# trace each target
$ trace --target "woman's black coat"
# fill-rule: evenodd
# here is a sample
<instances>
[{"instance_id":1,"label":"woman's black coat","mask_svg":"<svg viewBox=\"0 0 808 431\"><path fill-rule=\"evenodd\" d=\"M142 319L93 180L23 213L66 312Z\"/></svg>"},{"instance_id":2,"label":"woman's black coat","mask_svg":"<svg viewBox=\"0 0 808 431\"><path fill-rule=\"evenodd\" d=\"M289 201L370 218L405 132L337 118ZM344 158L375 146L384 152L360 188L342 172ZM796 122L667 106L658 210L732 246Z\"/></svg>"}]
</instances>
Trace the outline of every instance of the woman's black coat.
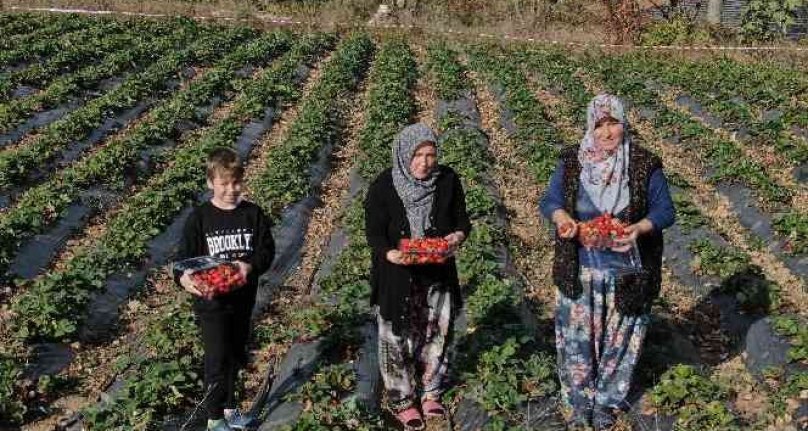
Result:
<instances>
[{"instance_id":1,"label":"woman's black coat","mask_svg":"<svg viewBox=\"0 0 808 431\"><path fill-rule=\"evenodd\" d=\"M402 266L391 263L386 259L386 252L397 248L400 239L410 237L410 227L403 204L394 187L391 169L387 169L380 174L370 186L365 204L366 234L368 243L372 249L371 291L371 304L378 305L381 316L392 323L394 331L398 334L408 312L407 305L409 300L410 288L414 280L420 283L439 283L446 288L452 290L452 297L456 302L460 300L459 287L455 259L451 258L443 265ZM442 237L457 231L462 231L468 237L471 227L465 204L465 197L459 177L451 168L440 165L438 169L438 176L432 210L430 216L432 226L425 235L429 237Z\"/></svg>"}]
</instances>

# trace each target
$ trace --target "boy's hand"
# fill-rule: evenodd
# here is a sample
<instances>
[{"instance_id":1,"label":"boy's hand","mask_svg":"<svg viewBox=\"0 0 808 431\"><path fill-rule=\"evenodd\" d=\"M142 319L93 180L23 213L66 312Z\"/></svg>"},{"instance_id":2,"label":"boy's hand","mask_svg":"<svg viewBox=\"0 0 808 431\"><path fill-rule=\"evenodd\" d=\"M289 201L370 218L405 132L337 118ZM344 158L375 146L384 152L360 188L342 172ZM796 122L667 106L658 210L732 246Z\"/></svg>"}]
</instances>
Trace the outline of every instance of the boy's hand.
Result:
<instances>
[{"instance_id":1,"label":"boy's hand","mask_svg":"<svg viewBox=\"0 0 808 431\"><path fill-rule=\"evenodd\" d=\"M199 290L194 282L190 277L191 271L186 269L180 279L180 284L183 286L184 290L196 296L201 297L205 297L205 295Z\"/></svg>"},{"instance_id":2,"label":"boy's hand","mask_svg":"<svg viewBox=\"0 0 808 431\"><path fill-rule=\"evenodd\" d=\"M248 274L251 272L252 268L251 264L242 261L236 260L235 263L238 266L240 274L244 280L246 282Z\"/></svg>"}]
</instances>

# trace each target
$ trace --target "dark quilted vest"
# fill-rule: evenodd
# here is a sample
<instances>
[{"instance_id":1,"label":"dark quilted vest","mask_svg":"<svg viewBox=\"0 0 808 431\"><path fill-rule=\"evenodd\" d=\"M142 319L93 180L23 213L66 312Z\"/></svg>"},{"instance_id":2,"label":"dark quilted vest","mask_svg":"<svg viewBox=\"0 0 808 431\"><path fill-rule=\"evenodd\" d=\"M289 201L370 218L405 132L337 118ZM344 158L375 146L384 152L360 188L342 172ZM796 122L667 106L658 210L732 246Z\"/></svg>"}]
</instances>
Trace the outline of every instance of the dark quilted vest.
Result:
<instances>
[{"instance_id":1,"label":"dark quilted vest","mask_svg":"<svg viewBox=\"0 0 808 431\"><path fill-rule=\"evenodd\" d=\"M647 312L652 302L659 294L661 283L661 268L663 248L663 238L661 232L656 231L638 238L638 246L646 279L642 286L627 286L620 283L616 286L615 299L618 309L625 314L637 314ZM619 216L624 223L633 224L645 217L647 213L647 189L651 173L662 166L659 158L636 144L632 144L630 151L629 173L630 201L629 205ZM578 239L562 239L555 235L555 256L553 264L553 279L555 284L566 297L575 299L579 297L583 290L579 280ZM580 178L581 165L578 160L578 146L573 146L562 151L561 158L564 165L564 180L565 210L577 219L575 210Z\"/></svg>"}]
</instances>

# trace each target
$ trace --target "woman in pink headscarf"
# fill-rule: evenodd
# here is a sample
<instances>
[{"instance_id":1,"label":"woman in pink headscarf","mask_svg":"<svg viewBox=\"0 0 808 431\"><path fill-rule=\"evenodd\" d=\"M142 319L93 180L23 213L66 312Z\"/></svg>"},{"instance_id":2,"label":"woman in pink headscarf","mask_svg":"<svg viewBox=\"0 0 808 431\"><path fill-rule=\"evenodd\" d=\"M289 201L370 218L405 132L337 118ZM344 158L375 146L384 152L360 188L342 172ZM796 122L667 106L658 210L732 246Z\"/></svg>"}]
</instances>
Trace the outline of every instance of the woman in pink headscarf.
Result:
<instances>
[{"instance_id":1,"label":"woman in pink headscarf","mask_svg":"<svg viewBox=\"0 0 808 431\"><path fill-rule=\"evenodd\" d=\"M675 223L674 208L659 158L631 141L623 103L613 95L603 94L595 97L588 106L586 133L580 145L564 150L546 193L540 203L541 213L556 225L553 279L559 290L556 313L556 339L559 377L564 400L572 412L570 420L572 426L593 426L599 430L609 429L615 422L614 410L627 408L626 399L649 319L650 306L660 290L663 241L662 230ZM625 226L625 234L607 246L593 247L581 243L578 236L581 224L606 214L617 219Z\"/></svg>"}]
</instances>

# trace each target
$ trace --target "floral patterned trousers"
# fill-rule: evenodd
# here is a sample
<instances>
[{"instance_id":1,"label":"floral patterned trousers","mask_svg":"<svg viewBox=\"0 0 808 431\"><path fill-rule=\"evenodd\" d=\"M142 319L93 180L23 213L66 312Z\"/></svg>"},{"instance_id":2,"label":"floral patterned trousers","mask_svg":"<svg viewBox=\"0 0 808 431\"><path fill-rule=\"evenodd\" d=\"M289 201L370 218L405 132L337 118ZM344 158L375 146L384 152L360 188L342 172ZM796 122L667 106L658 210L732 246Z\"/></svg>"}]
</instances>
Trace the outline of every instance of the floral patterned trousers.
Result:
<instances>
[{"instance_id":1,"label":"floral patterned trousers","mask_svg":"<svg viewBox=\"0 0 808 431\"><path fill-rule=\"evenodd\" d=\"M626 408L626 398L630 387L633 371L638 359L649 320L649 315L629 316L620 314L616 309L614 299L615 285L614 278L609 271L581 268L580 275L583 292L579 298L571 299L558 292L555 326L559 376L564 400L575 412L582 412L595 406L618 408Z\"/></svg>"},{"instance_id":2,"label":"floral patterned trousers","mask_svg":"<svg viewBox=\"0 0 808 431\"><path fill-rule=\"evenodd\" d=\"M387 392L388 406L396 412L410 407L413 403L416 387L413 381L416 374L422 398L438 399L441 394L442 382L447 370L446 349L453 316L451 295L448 289L441 289L436 285L425 287L414 285L410 299L409 323L402 334L394 334L391 323L377 314L379 359L381 375Z\"/></svg>"}]
</instances>

